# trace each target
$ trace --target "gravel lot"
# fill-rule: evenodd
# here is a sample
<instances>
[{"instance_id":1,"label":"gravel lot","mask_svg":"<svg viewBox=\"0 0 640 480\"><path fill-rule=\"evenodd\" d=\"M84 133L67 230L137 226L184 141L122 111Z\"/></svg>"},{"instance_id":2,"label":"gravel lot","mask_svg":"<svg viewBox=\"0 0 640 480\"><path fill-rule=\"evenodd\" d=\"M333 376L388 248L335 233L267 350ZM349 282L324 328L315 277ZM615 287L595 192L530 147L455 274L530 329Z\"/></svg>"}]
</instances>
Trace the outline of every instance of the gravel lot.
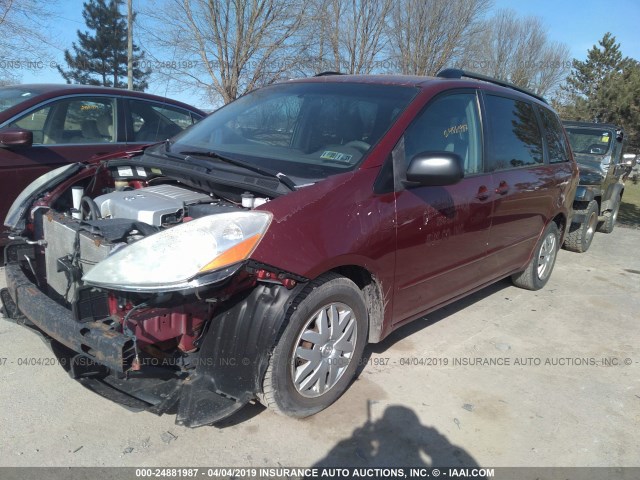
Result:
<instances>
[{"instance_id":1,"label":"gravel lot","mask_svg":"<svg viewBox=\"0 0 640 480\"><path fill-rule=\"evenodd\" d=\"M251 405L220 426L191 429L174 426L174 417L130 412L84 389L57 366L23 366L21 359L54 357L37 336L5 320L0 321L0 420L1 425L0 466L343 466L443 465L520 466L640 466L640 338L638 327L640 296L640 230L617 228L611 235L597 234L586 255L561 251L552 278L545 289L536 293L520 290L504 280L402 329L382 343L369 347L369 363L347 393L328 410L302 421L280 417L257 405Z\"/></svg>"}]
</instances>

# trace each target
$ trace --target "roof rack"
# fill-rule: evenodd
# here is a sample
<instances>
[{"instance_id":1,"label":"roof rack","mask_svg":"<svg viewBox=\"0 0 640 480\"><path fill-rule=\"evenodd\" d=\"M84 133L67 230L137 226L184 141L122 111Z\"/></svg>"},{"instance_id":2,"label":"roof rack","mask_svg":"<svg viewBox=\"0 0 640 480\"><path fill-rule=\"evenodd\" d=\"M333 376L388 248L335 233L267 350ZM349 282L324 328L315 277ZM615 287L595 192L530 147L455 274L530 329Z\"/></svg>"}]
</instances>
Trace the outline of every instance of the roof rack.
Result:
<instances>
[{"instance_id":1,"label":"roof rack","mask_svg":"<svg viewBox=\"0 0 640 480\"><path fill-rule=\"evenodd\" d=\"M321 72L314 75L316 77L328 76L337 75L344 75L340 72L334 71L323 71L325 72Z\"/></svg>"},{"instance_id":2,"label":"roof rack","mask_svg":"<svg viewBox=\"0 0 640 480\"><path fill-rule=\"evenodd\" d=\"M447 68L449 69L444 69L437 73L437 77L453 79L459 79L463 77L479 80L491 83L516 90L531 96L545 103L548 103L545 98L527 89L520 87L508 82L484 75L459 69Z\"/></svg>"}]
</instances>

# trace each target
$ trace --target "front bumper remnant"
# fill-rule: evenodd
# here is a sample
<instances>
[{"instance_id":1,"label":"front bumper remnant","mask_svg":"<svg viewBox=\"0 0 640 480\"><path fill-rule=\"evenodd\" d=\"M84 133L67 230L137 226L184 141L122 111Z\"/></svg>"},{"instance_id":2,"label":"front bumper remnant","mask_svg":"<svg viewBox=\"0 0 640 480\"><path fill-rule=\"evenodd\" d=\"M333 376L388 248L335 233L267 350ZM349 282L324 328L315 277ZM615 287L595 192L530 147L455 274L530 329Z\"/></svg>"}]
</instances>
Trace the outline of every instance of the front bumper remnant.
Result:
<instances>
[{"instance_id":1,"label":"front bumper remnant","mask_svg":"<svg viewBox=\"0 0 640 480\"><path fill-rule=\"evenodd\" d=\"M18 309L36 329L74 351L83 354L92 360L103 365L116 372L122 373L129 368L135 356L134 344L132 339L110 329L108 325L101 322L78 323L73 318L71 312L48 297L37 288L26 276L18 264L8 263L5 268L8 291Z\"/></svg>"},{"instance_id":2,"label":"front bumper remnant","mask_svg":"<svg viewBox=\"0 0 640 480\"><path fill-rule=\"evenodd\" d=\"M287 313L301 285L291 290L275 285L261 285L230 300L211 321L194 369L167 377L130 369L136 355L134 339L111 328L108 321L76 322L71 310L61 305L41 291L24 271L19 262L25 251L25 244L12 244L5 248L5 270L7 285L0 296L6 313L15 321L40 335L53 351L69 374L87 388L129 409L149 411L156 414L176 413L176 424L192 427L212 424L230 416L252 400L261 389L261 381L267 366L269 353L276 341Z\"/></svg>"}]
</instances>

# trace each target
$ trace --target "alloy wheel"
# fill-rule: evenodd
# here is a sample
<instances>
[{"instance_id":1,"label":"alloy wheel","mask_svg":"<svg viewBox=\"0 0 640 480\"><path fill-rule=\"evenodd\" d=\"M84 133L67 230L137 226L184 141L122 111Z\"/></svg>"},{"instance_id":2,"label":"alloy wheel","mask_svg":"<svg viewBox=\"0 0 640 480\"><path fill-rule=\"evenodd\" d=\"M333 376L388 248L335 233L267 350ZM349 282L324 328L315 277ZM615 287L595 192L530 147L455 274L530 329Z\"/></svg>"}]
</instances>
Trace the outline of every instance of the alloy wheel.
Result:
<instances>
[{"instance_id":1,"label":"alloy wheel","mask_svg":"<svg viewBox=\"0 0 640 480\"><path fill-rule=\"evenodd\" d=\"M552 232L550 232L545 238L540 248L538 259L538 264L537 269L538 277L542 280L549 276L554 262L557 251L556 246L556 235Z\"/></svg>"},{"instance_id":2,"label":"alloy wheel","mask_svg":"<svg viewBox=\"0 0 640 480\"><path fill-rule=\"evenodd\" d=\"M314 313L305 324L294 346L291 368L291 374L296 391L302 396L310 398L321 396L334 387L346 370L352 360L357 338L357 324L355 315L350 307L342 303L329 303Z\"/></svg>"}]
</instances>

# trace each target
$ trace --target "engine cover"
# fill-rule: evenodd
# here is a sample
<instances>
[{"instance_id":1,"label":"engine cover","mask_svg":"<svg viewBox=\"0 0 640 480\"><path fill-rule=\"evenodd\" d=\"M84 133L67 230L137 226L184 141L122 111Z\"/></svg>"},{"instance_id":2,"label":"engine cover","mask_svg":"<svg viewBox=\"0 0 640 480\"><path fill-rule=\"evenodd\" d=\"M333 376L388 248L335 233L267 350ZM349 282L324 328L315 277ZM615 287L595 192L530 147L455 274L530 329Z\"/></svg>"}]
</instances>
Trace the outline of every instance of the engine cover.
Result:
<instances>
[{"instance_id":1,"label":"engine cover","mask_svg":"<svg viewBox=\"0 0 640 480\"><path fill-rule=\"evenodd\" d=\"M135 190L118 191L103 195L94 199L103 218L121 218L135 220L156 226L160 226L167 223L174 223L180 220L184 214L184 206L211 201L208 195L192 191L188 189L172 185L159 185Z\"/></svg>"}]
</instances>

